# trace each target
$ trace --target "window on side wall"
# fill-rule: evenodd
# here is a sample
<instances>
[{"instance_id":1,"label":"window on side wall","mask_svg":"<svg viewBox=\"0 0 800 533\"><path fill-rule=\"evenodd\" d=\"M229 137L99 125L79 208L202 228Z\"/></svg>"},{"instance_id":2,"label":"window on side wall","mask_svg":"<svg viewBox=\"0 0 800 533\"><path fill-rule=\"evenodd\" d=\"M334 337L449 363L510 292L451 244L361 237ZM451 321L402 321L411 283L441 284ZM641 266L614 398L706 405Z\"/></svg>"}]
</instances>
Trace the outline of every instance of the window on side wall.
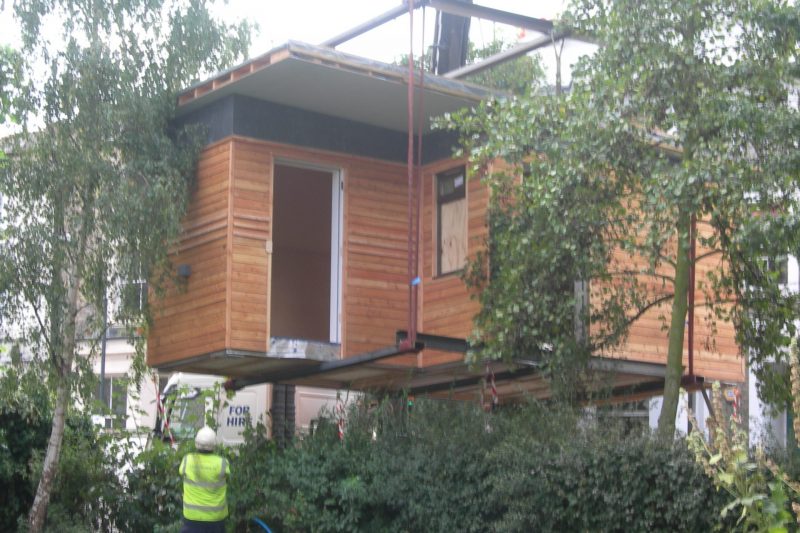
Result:
<instances>
[{"instance_id":1,"label":"window on side wall","mask_svg":"<svg viewBox=\"0 0 800 533\"><path fill-rule=\"evenodd\" d=\"M784 255L779 255L779 256L766 259L766 270L776 277L779 284L784 285L788 284L788 256Z\"/></svg>"},{"instance_id":2,"label":"window on side wall","mask_svg":"<svg viewBox=\"0 0 800 533\"><path fill-rule=\"evenodd\" d=\"M124 429L126 425L128 401L128 386L129 382L127 377L121 377L107 376L98 384L98 388L95 394L95 399L101 403L108 411L96 419L105 429Z\"/></svg>"},{"instance_id":3,"label":"window on side wall","mask_svg":"<svg viewBox=\"0 0 800 533\"><path fill-rule=\"evenodd\" d=\"M466 176L464 166L436 175L437 196L437 275L445 275L462 270L466 264L467 250L467 217L466 188Z\"/></svg>"}]
</instances>

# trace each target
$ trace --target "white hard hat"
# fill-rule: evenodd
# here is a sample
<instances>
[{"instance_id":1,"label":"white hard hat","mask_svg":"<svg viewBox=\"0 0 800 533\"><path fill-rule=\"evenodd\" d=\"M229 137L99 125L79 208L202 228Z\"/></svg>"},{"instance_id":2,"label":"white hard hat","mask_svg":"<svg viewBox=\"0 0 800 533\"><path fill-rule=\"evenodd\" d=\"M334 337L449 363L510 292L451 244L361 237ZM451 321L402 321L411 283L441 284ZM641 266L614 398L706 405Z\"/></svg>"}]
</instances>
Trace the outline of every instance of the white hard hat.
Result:
<instances>
[{"instance_id":1,"label":"white hard hat","mask_svg":"<svg viewBox=\"0 0 800 533\"><path fill-rule=\"evenodd\" d=\"M195 447L199 450L210 451L214 448L216 440L216 433L210 426L205 426L197 432L195 439Z\"/></svg>"}]
</instances>

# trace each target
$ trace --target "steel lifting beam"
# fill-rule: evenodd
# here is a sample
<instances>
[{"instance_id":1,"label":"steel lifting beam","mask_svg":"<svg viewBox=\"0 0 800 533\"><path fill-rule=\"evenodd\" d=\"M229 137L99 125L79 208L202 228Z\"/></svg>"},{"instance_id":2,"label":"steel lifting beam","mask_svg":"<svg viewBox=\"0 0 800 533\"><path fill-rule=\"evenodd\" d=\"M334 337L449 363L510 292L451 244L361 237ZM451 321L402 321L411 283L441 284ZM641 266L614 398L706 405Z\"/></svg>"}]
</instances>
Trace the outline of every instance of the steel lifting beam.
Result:
<instances>
[{"instance_id":1,"label":"steel lifting beam","mask_svg":"<svg viewBox=\"0 0 800 533\"><path fill-rule=\"evenodd\" d=\"M428 334L417 332L416 337L417 341L423 345L427 349L432 349L450 352L466 353L469 345L465 339ZM408 338L408 332L404 330L400 330L396 332L396 342L399 344Z\"/></svg>"},{"instance_id":2,"label":"steel lifting beam","mask_svg":"<svg viewBox=\"0 0 800 533\"><path fill-rule=\"evenodd\" d=\"M443 75L444 78L458 79L491 68L496 65L526 54L534 50L538 49L565 38L569 36L567 32L562 32L554 35L547 35L528 41L520 43L502 52L500 52L478 62L466 65L458 69L453 70Z\"/></svg>"},{"instance_id":3,"label":"steel lifting beam","mask_svg":"<svg viewBox=\"0 0 800 533\"><path fill-rule=\"evenodd\" d=\"M542 33L550 33L553 29L553 25L552 21L527 16L474 4L467 3L456 0L428 0L422 3L422 5L434 8L442 12L465 17L473 17L509 25L528 29Z\"/></svg>"},{"instance_id":4,"label":"steel lifting beam","mask_svg":"<svg viewBox=\"0 0 800 533\"><path fill-rule=\"evenodd\" d=\"M322 46L334 48L339 45L403 15L408 13L408 2L406 0L401 5L338 35L319 44ZM414 8L420 7L424 2L417 0L414 3Z\"/></svg>"},{"instance_id":5,"label":"steel lifting beam","mask_svg":"<svg viewBox=\"0 0 800 533\"><path fill-rule=\"evenodd\" d=\"M460 389L473 387L481 383L486 378L483 374L475 375L461 378L457 378L433 384L413 386L408 389L409 394L420 395L446 391L457 391ZM541 371L540 369L532 367L521 367L495 372L495 378L498 382L531 375Z\"/></svg>"},{"instance_id":6,"label":"steel lifting beam","mask_svg":"<svg viewBox=\"0 0 800 533\"><path fill-rule=\"evenodd\" d=\"M412 0L414 9L421 7L430 7L445 13L466 17L474 17L510 25L548 34L553 30L553 23L548 20L521 15L515 13L473 4L464 3L457 0ZM334 48L339 45L403 15L408 13L408 0L404 0L401 5L321 43L321 46Z\"/></svg>"}]
</instances>

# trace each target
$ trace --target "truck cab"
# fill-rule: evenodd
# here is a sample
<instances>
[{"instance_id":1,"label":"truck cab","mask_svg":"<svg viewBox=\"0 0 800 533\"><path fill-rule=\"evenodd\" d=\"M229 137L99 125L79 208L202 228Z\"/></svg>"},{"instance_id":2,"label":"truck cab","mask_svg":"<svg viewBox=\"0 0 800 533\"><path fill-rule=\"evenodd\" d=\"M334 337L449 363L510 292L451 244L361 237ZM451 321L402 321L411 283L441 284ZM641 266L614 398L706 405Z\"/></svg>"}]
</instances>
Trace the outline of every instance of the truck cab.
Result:
<instances>
[{"instance_id":1,"label":"truck cab","mask_svg":"<svg viewBox=\"0 0 800 533\"><path fill-rule=\"evenodd\" d=\"M218 443L228 446L237 445L243 442L243 431L249 422L253 427L258 421L267 424L267 411L268 385L260 385L252 386L230 394L223 389L224 378L218 376L178 372L172 375L159 395L163 411L158 413L155 424L154 433L165 440L169 440L169 432L178 441L194 438L195 433L207 422L216 427Z\"/></svg>"},{"instance_id":2,"label":"truck cab","mask_svg":"<svg viewBox=\"0 0 800 533\"><path fill-rule=\"evenodd\" d=\"M227 446L234 446L242 443L244 430L249 423L253 428L259 421L271 432L270 410L274 401L273 384L251 385L235 392L227 392L223 386L225 378L213 375L177 372L169 378L159 395L160 407L157 413L153 434L165 441L193 439L197 431L207 422L216 428L218 443ZM323 409L333 410L336 400L336 391L306 387L292 387L296 412L293 417L295 430L301 434L308 431L312 419L316 418Z\"/></svg>"}]
</instances>

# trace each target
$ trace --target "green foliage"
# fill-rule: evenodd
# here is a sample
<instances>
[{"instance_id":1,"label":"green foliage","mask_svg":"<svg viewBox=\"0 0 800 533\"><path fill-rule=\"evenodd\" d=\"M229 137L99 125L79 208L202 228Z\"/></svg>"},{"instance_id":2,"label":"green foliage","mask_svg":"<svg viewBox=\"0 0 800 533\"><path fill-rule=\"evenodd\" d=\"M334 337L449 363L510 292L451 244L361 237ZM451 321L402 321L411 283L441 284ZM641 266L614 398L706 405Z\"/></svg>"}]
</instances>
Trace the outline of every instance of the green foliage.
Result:
<instances>
[{"instance_id":1,"label":"green foliage","mask_svg":"<svg viewBox=\"0 0 800 533\"><path fill-rule=\"evenodd\" d=\"M488 414L470 404L417 399L410 410L404 398L350 408L344 441L339 441L335 421L324 417L313 434L281 451L263 437L262 428L247 433L245 443L234 454L229 488L230 526L242 531L253 516L259 516L276 531L709 531L717 521L724 502L684 447L613 429L615 425L604 418L600 424L580 423L580 413L553 405L531 404Z\"/></svg>"},{"instance_id":2,"label":"green foliage","mask_svg":"<svg viewBox=\"0 0 800 533\"><path fill-rule=\"evenodd\" d=\"M578 411L534 403L487 414L470 404L416 399L411 410L403 399L353 406L348 414L345 441L339 441L335 420L323 416L313 434L282 450L265 438L265 426L247 429L243 446L219 451L228 454L232 464L228 487L229 529L245 531L253 517L260 517L276 531L706 531L718 523L726 498L714 488L683 445L658 441L645 434L625 433L608 419L581 422ZM181 514L181 483L177 467L191 444L175 449L156 441L151 448L139 455L128 474L125 494L106 506L117 528L128 531L176 531Z\"/></svg>"},{"instance_id":3,"label":"green foliage","mask_svg":"<svg viewBox=\"0 0 800 533\"><path fill-rule=\"evenodd\" d=\"M727 419L723 416L721 394L719 383L714 383L713 394L715 410L711 432L714 437L707 439L697 428L697 423L693 420L693 429L688 439L689 448L694 452L696 459L710 479L729 497L729 502L721 510L722 519L730 515L735 519L736 531L767 531L776 533L787 532L795 521L789 510L790 501L786 491L795 492L797 485L790 482L772 461L767 458L762 449L750 450L748 434L736 418Z\"/></svg>"},{"instance_id":4,"label":"green foliage","mask_svg":"<svg viewBox=\"0 0 800 533\"><path fill-rule=\"evenodd\" d=\"M149 448L137 456L127 477L126 503L119 511L117 523L124 526L123 530L132 531L157 531L161 528L168 528L182 518L182 483L179 473L179 465L184 455L193 447L190 441L182 441L174 450L169 444L154 439Z\"/></svg>"},{"instance_id":5,"label":"green foliage","mask_svg":"<svg viewBox=\"0 0 800 533\"><path fill-rule=\"evenodd\" d=\"M17 97L21 84L21 59L18 53L8 46L0 45L0 125L4 124L7 120L14 118L14 104ZM0 160L1 162L5 154L0 149Z\"/></svg>"},{"instance_id":6,"label":"green foliage","mask_svg":"<svg viewBox=\"0 0 800 533\"><path fill-rule=\"evenodd\" d=\"M32 481L36 476L36 471L31 468L31 461L35 453L43 448L47 440L50 424L50 400L46 389L40 387L40 377L33 372L21 372L15 367L10 365L0 368L0 501L5 502L0 509L0 531L15 531L18 518L26 513L33 499L33 490Z\"/></svg>"},{"instance_id":7,"label":"green foliage","mask_svg":"<svg viewBox=\"0 0 800 533\"><path fill-rule=\"evenodd\" d=\"M88 530L107 531L112 529L125 507L125 489L119 476L125 460L131 455L128 442L115 435L99 433L86 415L71 409L67 419L63 448L54 482L52 499L45 526L50 530L83 532ZM52 396L41 384L43 372L34 365L24 368L17 365L7 365L0 371L0 498L4 503L0 512L0 531L15 531L22 522L33 500L37 478L48 439L51 424Z\"/></svg>"},{"instance_id":8,"label":"green foliage","mask_svg":"<svg viewBox=\"0 0 800 533\"><path fill-rule=\"evenodd\" d=\"M35 357L49 364L48 382L55 395L52 435L30 517L32 531L41 530L60 448L65 413L88 366L76 346L80 333L103 330L104 316L95 310L105 309L107 300L122 302L111 320L131 326L145 325L150 311L139 307L138 291L124 290L129 281L147 279L157 292L172 278L168 252L179 232L203 132L175 125L176 92L203 75L229 66L244 54L249 43L249 24L229 25L213 19L204 0L129 0L111 3L100 0L35 0L13 3L22 38L18 108L22 132L9 139L6 159L0 171L0 194L4 198L0 222L3 229L3 253L0 259L0 332L22 341ZM52 41L43 28L52 23L64 30ZM141 369L141 359L133 367Z\"/></svg>"},{"instance_id":9,"label":"green foliage","mask_svg":"<svg viewBox=\"0 0 800 533\"><path fill-rule=\"evenodd\" d=\"M481 72L465 77L466 81L508 92L517 95L526 95L536 91L541 88L544 77L544 70L538 57L524 55L515 59L501 63ZM511 47L499 40L495 40L481 48L476 47L474 43L470 43L468 54L468 64L491 56Z\"/></svg>"},{"instance_id":10,"label":"green foliage","mask_svg":"<svg viewBox=\"0 0 800 533\"><path fill-rule=\"evenodd\" d=\"M498 459L493 481L492 500L504 510L496 529L506 531L710 531L719 519L713 512L722 506L724 500L713 489L679 444L655 440L649 436L626 436L612 432L595 431L576 433L567 446L519 446L512 440L492 453Z\"/></svg>"},{"instance_id":11,"label":"green foliage","mask_svg":"<svg viewBox=\"0 0 800 533\"><path fill-rule=\"evenodd\" d=\"M584 355L622 343L631 324L649 309L659 309L670 337L663 431L672 434L677 400L685 322L690 224L695 218L706 231L697 244L721 259L696 289L709 307L697 311L703 321L734 320L740 344L760 379L769 377L769 360L782 358L780 347L788 345L796 297L779 290L777 276L767 273L762 259L800 250L797 216L800 180L796 136L800 114L790 103L790 88L796 86L800 7L783 2L754 2L746 0L661 2L657 0L576 0L564 24L603 43L595 55L574 66L571 91L557 98L536 95L483 103L476 110L450 118L449 126L462 132L463 150L474 163L474 175L483 177L492 189L488 254L474 262L469 280L483 289L473 342L482 357L539 357L559 374L569 376ZM577 307L573 282L590 280L590 306ZM770 390L785 394L789 387L767 381ZM731 308L712 302L736 302Z\"/></svg>"},{"instance_id":12,"label":"green foliage","mask_svg":"<svg viewBox=\"0 0 800 533\"><path fill-rule=\"evenodd\" d=\"M117 518L126 504L124 498L125 488L119 476L123 463L124 454L120 448L126 444L117 440L115 435L100 432L86 415L75 414L67 420L64 443L47 516L46 529L51 530L80 532L87 531L109 531L119 523ZM47 441L42 441L39 450L44 451ZM37 461L35 471L39 471L41 467Z\"/></svg>"}]
</instances>

